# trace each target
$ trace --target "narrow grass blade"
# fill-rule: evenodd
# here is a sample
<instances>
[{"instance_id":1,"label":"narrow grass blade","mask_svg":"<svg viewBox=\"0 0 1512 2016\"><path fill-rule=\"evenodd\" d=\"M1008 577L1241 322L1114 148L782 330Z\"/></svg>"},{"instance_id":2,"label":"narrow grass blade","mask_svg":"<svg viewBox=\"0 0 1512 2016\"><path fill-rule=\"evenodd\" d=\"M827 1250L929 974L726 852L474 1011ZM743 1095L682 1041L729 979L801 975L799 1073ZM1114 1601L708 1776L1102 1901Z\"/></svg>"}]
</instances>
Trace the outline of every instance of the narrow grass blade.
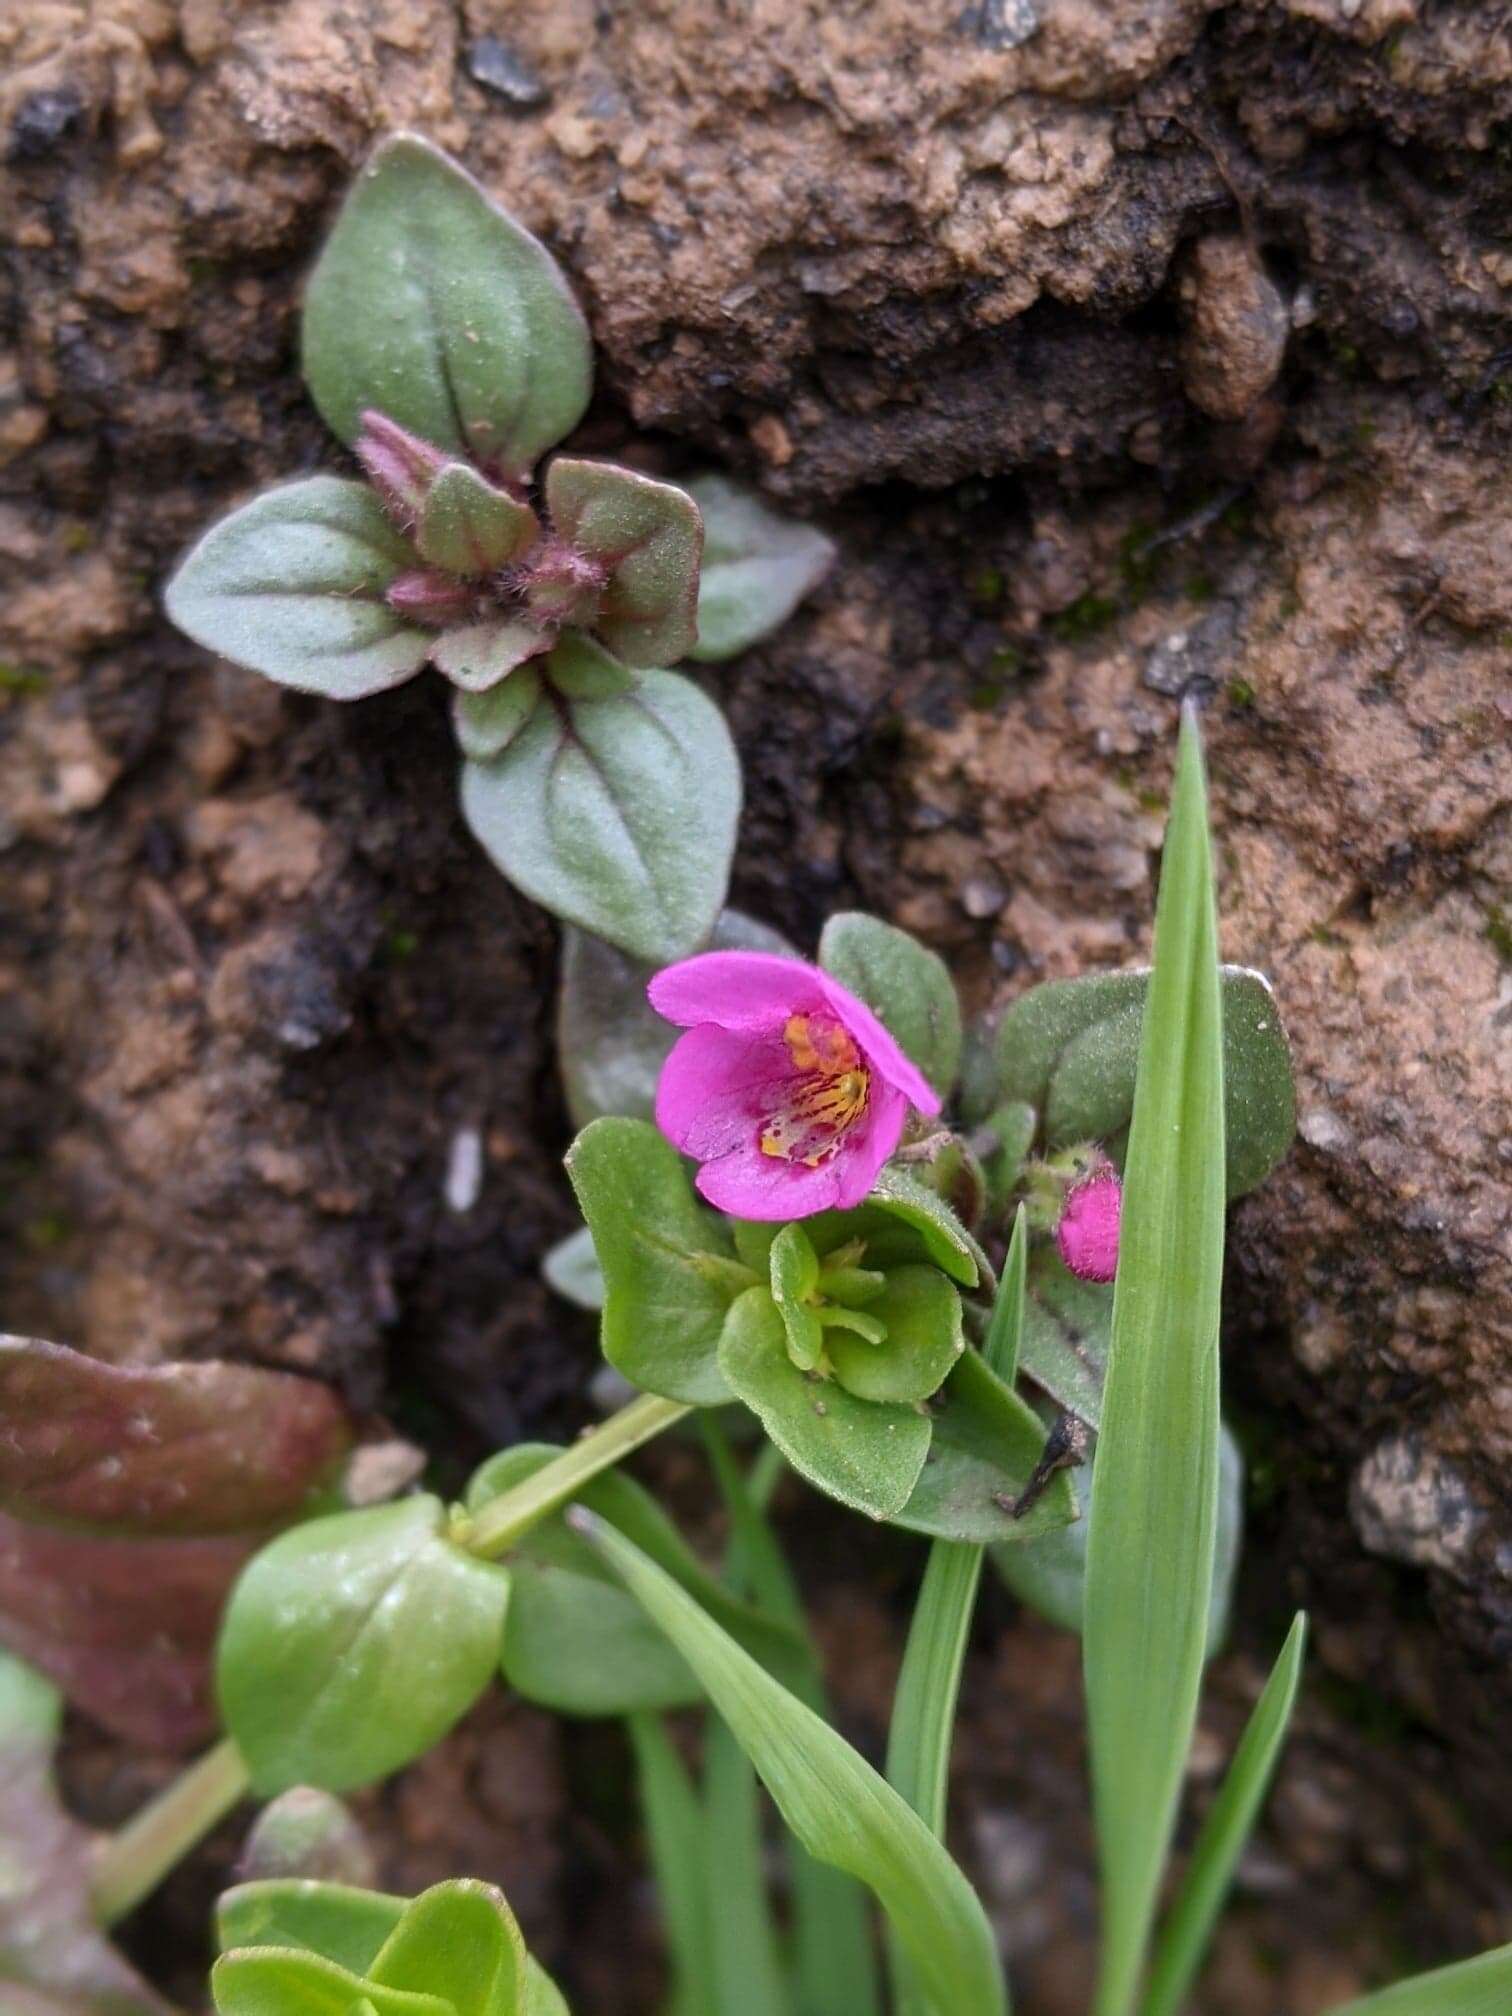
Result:
<instances>
[{"instance_id":1,"label":"narrow grass blade","mask_svg":"<svg viewBox=\"0 0 1512 2016\"><path fill-rule=\"evenodd\" d=\"M697 1791L659 1715L643 1712L625 1719L634 1754L652 1869L663 1918L673 1980L670 2016L699 2016L717 2006L710 1954L711 1900L707 1890L709 1870L702 1808Z\"/></svg>"},{"instance_id":2,"label":"narrow grass blade","mask_svg":"<svg viewBox=\"0 0 1512 2016\"><path fill-rule=\"evenodd\" d=\"M708 2007L724 2016L789 2016L790 2009L781 1954L770 1907L763 1857L761 1800L756 1775L742 1747L721 1719L710 1720L705 1743L704 1790L705 1824L704 1849L711 1887L710 1948L714 1995Z\"/></svg>"},{"instance_id":3,"label":"narrow grass blade","mask_svg":"<svg viewBox=\"0 0 1512 2016\"><path fill-rule=\"evenodd\" d=\"M578 1529L596 1545L698 1674L711 1700L750 1757L787 1824L811 1854L860 1878L876 1893L919 1972L924 1988L945 2016L1007 2016L1006 1992L991 1926L969 1883L917 1815L834 1730L775 1681L669 1578L617 1532L578 1507L571 1516Z\"/></svg>"},{"instance_id":4,"label":"narrow grass blade","mask_svg":"<svg viewBox=\"0 0 1512 2016\"><path fill-rule=\"evenodd\" d=\"M1505 2016L1512 2007L1512 1945L1507 1945L1471 1959L1409 1980L1336 2009L1329 2016Z\"/></svg>"},{"instance_id":5,"label":"narrow grass blade","mask_svg":"<svg viewBox=\"0 0 1512 2016\"><path fill-rule=\"evenodd\" d=\"M865 1890L854 1878L810 1856L797 1841L788 1840L793 1910L793 1975L798 2016L880 2016L880 1987ZM716 1419L707 1411L700 1417L706 1448L731 1520L732 1539L725 1570L731 1585L774 1620L792 1627L802 1652L785 1679L793 1692L828 1723L832 1721L818 1657L807 1632L801 1600L775 1532L762 1511L783 1461L769 1442L748 1474L743 1474Z\"/></svg>"},{"instance_id":6,"label":"narrow grass blade","mask_svg":"<svg viewBox=\"0 0 1512 2016\"><path fill-rule=\"evenodd\" d=\"M1219 1792L1196 1843L1188 1872L1157 1946L1143 2016L1177 2016L1196 1977L1236 1867L1263 1804L1290 1722L1304 1658L1307 1631L1305 1614L1299 1613L1246 1727Z\"/></svg>"},{"instance_id":7,"label":"narrow grass blade","mask_svg":"<svg viewBox=\"0 0 1512 2016\"><path fill-rule=\"evenodd\" d=\"M1129 1145L1109 1364L1089 1517L1084 1647L1094 1805L1102 1881L1103 1927L1095 2016L1127 2016L1135 2000L1193 1730L1202 1668L1217 1516L1219 1400L1218 1339L1225 1205L1222 1022L1204 773L1195 718L1183 718L1174 795L1160 875L1154 967L1145 1007Z\"/></svg>"},{"instance_id":8,"label":"narrow grass blade","mask_svg":"<svg viewBox=\"0 0 1512 2016\"><path fill-rule=\"evenodd\" d=\"M940 1540L932 1544L913 1615L888 1730L887 1779L941 1841L945 1837L950 1753L965 1654L985 1550L978 1545ZM1011 1387L1014 1378L1025 1309L1028 1240L1024 1207L1020 1204L983 1354L991 1368ZM890 1969L897 2016L926 2016L929 2005L900 1941L889 1938Z\"/></svg>"}]
</instances>

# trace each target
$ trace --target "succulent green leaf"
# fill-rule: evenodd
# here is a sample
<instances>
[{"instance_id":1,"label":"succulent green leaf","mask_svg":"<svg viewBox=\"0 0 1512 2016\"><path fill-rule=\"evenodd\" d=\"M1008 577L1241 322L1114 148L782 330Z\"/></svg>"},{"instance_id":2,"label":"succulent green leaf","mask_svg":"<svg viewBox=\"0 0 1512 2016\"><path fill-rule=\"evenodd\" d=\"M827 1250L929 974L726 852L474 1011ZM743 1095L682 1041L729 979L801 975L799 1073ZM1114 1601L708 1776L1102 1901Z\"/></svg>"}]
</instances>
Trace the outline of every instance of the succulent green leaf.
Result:
<instances>
[{"instance_id":1,"label":"succulent green leaf","mask_svg":"<svg viewBox=\"0 0 1512 2016\"><path fill-rule=\"evenodd\" d=\"M522 617L506 617L455 626L432 637L431 657L437 668L464 694L487 695L541 652L544 639L540 627Z\"/></svg>"},{"instance_id":2,"label":"succulent green leaf","mask_svg":"<svg viewBox=\"0 0 1512 2016\"><path fill-rule=\"evenodd\" d=\"M434 1497L418 1496L395 1503L316 1519L286 1532L255 1556L233 1591L218 1647L217 1684L224 1718L249 1767L254 1790L265 1797L302 1782L336 1792L373 1782L427 1750L459 1720L487 1684L497 1662L510 1582L506 1570L463 1553L447 1539L445 1508Z\"/></svg>"},{"instance_id":3,"label":"succulent green leaf","mask_svg":"<svg viewBox=\"0 0 1512 2016\"><path fill-rule=\"evenodd\" d=\"M639 673L616 658L584 631L569 629L563 632L547 657L544 667L545 674L556 691L568 700L601 699L632 691L640 682Z\"/></svg>"},{"instance_id":4,"label":"succulent green leaf","mask_svg":"<svg viewBox=\"0 0 1512 2016\"><path fill-rule=\"evenodd\" d=\"M404 1914L405 1899L343 1884L288 1878L242 1883L221 1894L216 1907L216 1941L221 1954L243 1948L293 1948L318 1955L362 1977Z\"/></svg>"},{"instance_id":5,"label":"succulent green leaf","mask_svg":"<svg viewBox=\"0 0 1512 2016\"><path fill-rule=\"evenodd\" d=\"M731 1306L719 1347L719 1365L729 1388L757 1414L770 1437L799 1473L836 1500L880 1519L893 1515L906 1503L917 1482L929 1448L931 1427L928 1415L912 1407L857 1399L836 1381L818 1379L793 1365L782 1317L767 1287L755 1287L740 1295Z\"/></svg>"},{"instance_id":6,"label":"succulent green leaf","mask_svg":"<svg viewBox=\"0 0 1512 2016\"><path fill-rule=\"evenodd\" d=\"M503 874L550 911L644 961L663 963L685 956L705 943L723 904L741 799L739 762L721 713L697 688L675 675L654 670L630 693L539 708L499 759L464 766L461 801L470 828Z\"/></svg>"},{"instance_id":7,"label":"succulent green leaf","mask_svg":"<svg viewBox=\"0 0 1512 2016\"><path fill-rule=\"evenodd\" d=\"M557 1294L583 1308L595 1312L603 1310L605 1295L605 1284L589 1228L585 1225L559 1242L548 1251L542 1263L542 1273L548 1284Z\"/></svg>"},{"instance_id":8,"label":"succulent green leaf","mask_svg":"<svg viewBox=\"0 0 1512 2016\"><path fill-rule=\"evenodd\" d=\"M503 1677L524 1697L562 1713L587 1717L615 1716L688 1705L700 1698L699 1685L681 1657L594 1551L555 1513L540 1522L509 1552L512 1589L502 1651ZM707 1572L650 1495L618 1472L607 1472L582 1489L576 1499L626 1534L763 1663L785 1671L799 1655L794 1634L735 1599ZM468 1485L467 1504L474 1511L542 1468L561 1452L547 1445L525 1443L491 1458Z\"/></svg>"},{"instance_id":9,"label":"succulent green leaf","mask_svg":"<svg viewBox=\"0 0 1512 2016\"><path fill-rule=\"evenodd\" d=\"M212 526L181 561L164 595L170 620L201 646L289 687L336 700L356 700L395 686L417 673L430 653L435 634L414 626L388 606L385 593L398 574L414 564L413 555L365 484L320 475L269 489Z\"/></svg>"},{"instance_id":10,"label":"succulent green leaf","mask_svg":"<svg viewBox=\"0 0 1512 2016\"><path fill-rule=\"evenodd\" d=\"M520 664L514 672L485 690L474 692L459 689L453 696L453 724L459 745L467 758L480 762L490 761L503 753L526 726L542 697L541 677L533 664Z\"/></svg>"},{"instance_id":11,"label":"succulent green leaf","mask_svg":"<svg viewBox=\"0 0 1512 2016\"><path fill-rule=\"evenodd\" d=\"M1085 1140L1101 1140L1119 1161L1131 1113L1142 1018L1150 980L1148 969L1046 983L1019 999L1002 1020L996 1041L1000 1097L1026 1101L1042 1113L1046 1149L1052 1153ZM1227 1194L1234 1198L1256 1187L1288 1150L1295 1128L1295 1103L1289 1046L1273 993L1262 974L1228 966L1222 970L1223 1048L1226 1094Z\"/></svg>"},{"instance_id":12,"label":"succulent green leaf","mask_svg":"<svg viewBox=\"0 0 1512 2016\"><path fill-rule=\"evenodd\" d=\"M800 1370L812 1371L819 1363L824 1351L824 1334L818 1315L810 1304L819 1280L819 1259L801 1225L794 1223L778 1229L769 1249L768 1262L770 1289L785 1327L789 1357Z\"/></svg>"},{"instance_id":13,"label":"succulent green leaf","mask_svg":"<svg viewBox=\"0 0 1512 2016\"><path fill-rule=\"evenodd\" d=\"M814 527L777 516L749 492L719 474L693 480L688 487L704 519L705 539L697 612L698 642L692 656L705 663L732 658L780 626L832 566L836 550L832 541Z\"/></svg>"},{"instance_id":14,"label":"succulent green leaf","mask_svg":"<svg viewBox=\"0 0 1512 2016\"><path fill-rule=\"evenodd\" d=\"M601 1338L606 1359L639 1388L696 1405L717 1405L731 1397L718 1365L719 1338L733 1298L755 1278L735 1259L725 1223L697 1202L679 1155L651 1123L637 1119L606 1117L591 1123L575 1140L565 1164L593 1238L606 1285Z\"/></svg>"},{"instance_id":15,"label":"succulent green leaf","mask_svg":"<svg viewBox=\"0 0 1512 2016\"><path fill-rule=\"evenodd\" d=\"M211 1971L211 1991L218 2016L351 2016L366 2005L377 2016L456 2016L450 2004L439 1996L381 1987L316 1954L292 1949L255 1948L235 1950L222 1956Z\"/></svg>"},{"instance_id":16,"label":"succulent green leaf","mask_svg":"<svg viewBox=\"0 0 1512 2016\"><path fill-rule=\"evenodd\" d=\"M752 1761L791 1831L813 1857L857 1876L874 1891L939 2010L979 2016L1006 2016L1007 2000L995 1939L980 1903L953 1861L914 1812L826 1722L779 1684L662 1572L619 1534L590 1516L591 1538L694 1669L712 1702Z\"/></svg>"},{"instance_id":17,"label":"succulent green leaf","mask_svg":"<svg viewBox=\"0 0 1512 2016\"><path fill-rule=\"evenodd\" d=\"M1056 1627L1080 1634L1083 1625L1087 1541L1095 1475L1081 1471L1082 1516L1053 1530L1012 1536L1030 1544L993 1548L993 1561L1002 1579L1025 1604ZM1204 1653L1209 1660L1221 1649L1227 1634L1243 1534L1244 1494L1244 1463L1237 1444L1226 1426L1221 1433L1218 1515Z\"/></svg>"},{"instance_id":18,"label":"succulent green leaf","mask_svg":"<svg viewBox=\"0 0 1512 2016\"><path fill-rule=\"evenodd\" d=\"M933 1411L934 1429L928 1460L908 1501L892 1522L936 1538L1017 1546L1065 1527L1076 1515L1075 1495L1065 1472L1058 1473L1022 1519L1014 1518L1011 1505L1028 1483L1043 1450L1045 1429L1033 1411L971 1351L965 1352L947 1382Z\"/></svg>"},{"instance_id":19,"label":"succulent green leaf","mask_svg":"<svg viewBox=\"0 0 1512 2016\"><path fill-rule=\"evenodd\" d=\"M544 490L554 532L580 553L603 564L608 574L593 627L608 649L630 666L662 667L688 655L697 640L697 596L704 527L697 507L686 491L613 464L558 456L547 469Z\"/></svg>"},{"instance_id":20,"label":"succulent green leaf","mask_svg":"<svg viewBox=\"0 0 1512 2016\"><path fill-rule=\"evenodd\" d=\"M893 1220L917 1235L926 1257L964 1287L973 1287L990 1272L983 1249L944 1200L895 1162L881 1170L868 1200L858 1210ZM868 1236L867 1265L880 1266L892 1264L892 1254L887 1248L886 1233ZM840 1214L839 1223L856 1214Z\"/></svg>"},{"instance_id":21,"label":"succulent green leaf","mask_svg":"<svg viewBox=\"0 0 1512 2016\"><path fill-rule=\"evenodd\" d=\"M1144 1018L1128 1151L1110 1354L1089 1519L1083 1651L1103 1905L1103 1939L1094 2016L1127 2016L1134 2004L1195 1722L1210 1602L1219 1490L1219 1328L1225 1217L1223 1026L1205 782L1195 715L1183 717L1174 796L1162 860L1155 935L1155 962Z\"/></svg>"},{"instance_id":22,"label":"succulent green leaf","mask_svg":"<svg viewBox=\"0 0 1512 2016\"><path fill-rule=\"evenodd\" d=\"M883 1292L865 1305L865 1314L883 1325L886 1340L874 1344L842 1327L827 1326L824 1341L837 1381L858 1399L905 1404L925 1401L938 1391L964 1349L960 1296L948 1278L932 1266L903 1266L886 1272Z\"/></svg>"},{"instance_id":23,"label":"succulent green leaf","mask_svg":"<svg viewBox=\"0 0 1512 2016\"><path fill-rule=\"evenodd\" d=\"M950 1095L959 1073L962 1045L962 1020L954 983L943 960L905 931L861 912L844 912L829 917L817 948L819 964L871 1008L943 1100Z\"/></svg>"},{"instance_id":24,"label":"succulent green leaf","mask_svg":"<svg viewBox=\"0 0 1512 2016\"><path fill-rule=\"evenodd\" d=\"M557 1019L557 1044L570 1115L577 1127L608 1113L650 1119L661 1067L680 1032L652 1010L645 991L654 968L636 961L594 937L570 928L564 931ZM734 910L725 909L716 923L707 949L760 951L796 957L793 947L780 933ZM767 1263L764 1248L758 1269L764 1273Z\"/></svg>"},{"instance_id":25,"label":"succulent green leaf","mask_svg":"<svg viewBox=\"0 0 1512 2016\"><path fill-rule=\"evenodd\" d=\"M426 495L415 542L421 557L431 565L461 576L483 575L510 564L534 543L540 528L531 508L493 485L467 463L448 464L435 478Z\"/></svg>"},{"instance_id":26,"label":"succulent green leaf","mask_svg":"<svg viewBox=\"0 0 1512 2016\"><path fill-rule=\"evenodd\" d=\"M329 426L348 444L357 438L363 411L373 408L437 446L518 478L528 475L542 452L570 432L588 405L592 372L590 334L560 270L546 250L444 153L411 133L380 142L350 191L308 285L303 318L303 368L312 396Z\"/></svg>"},{"instance_id":27,"label":"succulent green leaf","mask_svg":"<svg viewBox=\"0 0 1512 2016\"><path fill-rule=\"evenodd\" d=\"M524 2016L526 1946L502 1892L482 1882L460 1879L436 1884L410 1903L368 1969L366 1986L440 1998L459 2016Z\"/></svg>"}]
</instances>

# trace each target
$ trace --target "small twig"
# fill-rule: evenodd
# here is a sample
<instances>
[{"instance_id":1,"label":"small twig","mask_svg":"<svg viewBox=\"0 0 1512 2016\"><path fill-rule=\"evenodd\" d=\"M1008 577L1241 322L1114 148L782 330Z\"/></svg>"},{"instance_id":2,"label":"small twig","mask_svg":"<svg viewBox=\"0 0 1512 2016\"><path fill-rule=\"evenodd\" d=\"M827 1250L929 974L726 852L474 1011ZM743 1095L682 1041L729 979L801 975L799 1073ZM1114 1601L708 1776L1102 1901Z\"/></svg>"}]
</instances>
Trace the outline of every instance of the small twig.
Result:
<instances>
[{"instance_id":1,"label":"small twig","mask_svg":"<svg viewBox=\"0 0 1512 2016\"><path fill-rule=\"evenodd\" d=\"M1069 1410L1062 1410L1049 1430L1040 1458L1024 1489L1017 1497L1007 1493L994 1494L994 1503L1015 1520L1024 1518L1041 1497L1055 1475L1062 1470L1083 1466L1091 1446L1092 1432L1087 1422Z\"/></svg>"}]
</instances>

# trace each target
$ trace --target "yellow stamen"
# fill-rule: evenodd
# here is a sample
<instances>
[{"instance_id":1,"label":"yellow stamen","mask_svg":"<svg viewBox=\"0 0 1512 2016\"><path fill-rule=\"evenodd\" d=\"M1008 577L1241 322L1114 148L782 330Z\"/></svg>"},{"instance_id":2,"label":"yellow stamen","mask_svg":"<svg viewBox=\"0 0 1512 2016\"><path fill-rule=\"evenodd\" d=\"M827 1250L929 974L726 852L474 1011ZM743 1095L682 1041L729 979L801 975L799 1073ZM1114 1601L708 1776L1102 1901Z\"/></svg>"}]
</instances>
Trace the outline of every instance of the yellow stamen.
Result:
<instances>
[{"instance_id":1,"label":"yellow stamen","mask_svg":"<svg viewBox=\"0 0 1512 2016\"><path fill-rule=\"evenodd\" d=\"M867 1109L870 1075L848 1033L837 1021L794 1014L785 1024L784 1039L800 1077L781 1107L766 1119L758 1139L762 1153L774 1158L799 1161L814 1168L834 1154L848 1132Z\"/></svg>"}]
</instances>

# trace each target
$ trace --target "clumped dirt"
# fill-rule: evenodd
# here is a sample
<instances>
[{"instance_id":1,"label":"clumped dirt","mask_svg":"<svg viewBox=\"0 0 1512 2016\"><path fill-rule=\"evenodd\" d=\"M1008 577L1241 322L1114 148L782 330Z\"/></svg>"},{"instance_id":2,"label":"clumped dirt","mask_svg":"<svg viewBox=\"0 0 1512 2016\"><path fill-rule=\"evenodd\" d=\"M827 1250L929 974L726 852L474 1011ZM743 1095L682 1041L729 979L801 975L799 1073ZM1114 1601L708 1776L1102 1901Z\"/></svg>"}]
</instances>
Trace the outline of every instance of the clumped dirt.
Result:
<instances>
[{"instance_id":1,"label":"clumped dirt","mask_svg":"<svg viewBox=\"0 0 1512 2016\"><path fill-rule=\"evenodd\" d=\"M294 361L299 280L346 179L375 133L411 123L458 152L564 259L600 344L600 395L579 441L674 472L718 462L833 529L843 556L833 578L780 638L711 681L731 712L749 780L736 900L808 943L828 908L859 903L919 930L955 961L974 1004L1144 952L1177 699L1204 702L1221 847L1226 951L1273 974L1297 1050L1302 1139L1279 1175L1236 1213L1227 1373L1251 1467L1252 1533L1235 1653L1217 1669L1204 1793L1295 1603L1316 1614L1313 1691L1203 2007L1214 2016L1306 2016L1398 1965L1507 1938L1512 1891L1482 1844L1504 1832L1512 1569L1512 1124L1512 801L1508 459L1512 438L1512 35L1506 8L1461 0L1145 1L975 0L928 20L899 0L659 0L653 5L62 0L0 20L0 843L0 1112L7 1323L123 1360L230 1354L328 1377L460 1472L491 1444L581 1420L593 1336L537 1284L538 1254L572 1224L550 1040L554 931L487 868L455 815L453 750L436 681L338 710L205 661L157 613L163 571L207 516L267 478L340 461L303 397ZM617 1740L492 1706L368 1807L389 1880L412 1885L455 1867L503 1874L547 1957L604 2016L649 2008L654 1955ZM1075 1649L992 1597L978 1631L959 1760L960 1836L1017 1956L1030 2016L1079 2009L1093 1888L1081 1812ZM787 1514L827 1630L845 1633L846 1727L875 1748L917 1552L795 1500ZM181 1991L226 1842L172 1885L134 1934L138 1954ZM77 1732L73 1786L86 1807L119 1813L160 1767ZM484 1188L464 1213L443 1195L452 1143L473 1128L485 1144Z\"/></svg>"}]
</instances>

